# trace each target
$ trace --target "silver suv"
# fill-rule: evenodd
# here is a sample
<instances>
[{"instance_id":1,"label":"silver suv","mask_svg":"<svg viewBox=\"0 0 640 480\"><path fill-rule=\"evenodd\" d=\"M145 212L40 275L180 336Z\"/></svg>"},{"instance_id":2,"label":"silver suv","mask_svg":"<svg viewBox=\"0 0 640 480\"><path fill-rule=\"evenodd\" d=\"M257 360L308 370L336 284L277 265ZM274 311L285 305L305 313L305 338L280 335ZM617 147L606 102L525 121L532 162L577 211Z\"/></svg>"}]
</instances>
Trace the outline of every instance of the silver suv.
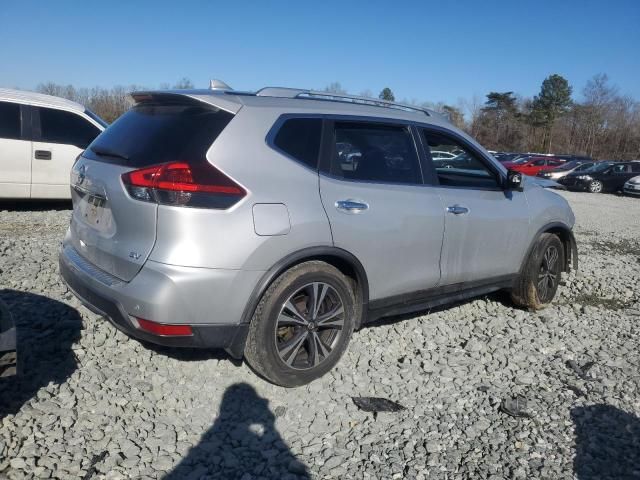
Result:
<instances>
[{"instance_id":1,"label":"silver suv","mask_svg":"<svg viewBox=\"0 0 640 480\"><path fill-rule=\"evenodd\" d=\"M72 168L71 181L74 211L60 254L60 272L71 290L89 307L132 336L163 345L223 348L235 357L245 357L254 370L276 384L290 387L305 384L329 371L344 353L354 329L381 317L417 311L503 289L510 290L516 305L537 309L552 301L562 272L577 264L577 252L572 231L574 216L567 202L559 195L538 185L535 179L508 171L475 141L434 112L402 104L305 90L266 88L254 93L226 90L139 92L131 95L137 104L90 144ZM446 162L433 161L434 153L452 152Z\"/></svg>"}]
</instances>

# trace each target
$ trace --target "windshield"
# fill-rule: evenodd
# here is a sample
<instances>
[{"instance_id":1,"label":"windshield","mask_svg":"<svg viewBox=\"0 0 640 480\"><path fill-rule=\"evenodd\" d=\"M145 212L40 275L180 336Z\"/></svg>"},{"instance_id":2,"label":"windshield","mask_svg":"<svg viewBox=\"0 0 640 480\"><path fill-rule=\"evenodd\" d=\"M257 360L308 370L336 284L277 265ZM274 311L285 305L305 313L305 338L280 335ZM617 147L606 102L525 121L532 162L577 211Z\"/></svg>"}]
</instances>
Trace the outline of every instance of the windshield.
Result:
<instances>
[{"instance_id":1,"label":"windshield","mask_svg":"<svg viewBox=\"0 0 640 480\"><path fill-rule=\"evenodd\" d=\"M529 162L531 157L524 157L513 161L512 163L517 164L523 164Z\"/></svg>"},{"instance_id":2,"label":"windshield","mask_svg":"<svg viewBox=\"0 0 640 480\"><path fill-rule=\"evenodd\" d=\"M106 129L107 128L109 124L96 114L90 110L86 108L84 113L99 124L104 128Z\"/></svg>"},{"instance_id":3,"label":"windshield","mask_svg":"<svg viewBox=\"0 0 640 480\"><path fill-rule=\"evenodd\" d=\"M576 161L570 161L560 166L555 169L557 171L564 171L571 170L580 164Z\"/></svg>"}]
</instances>

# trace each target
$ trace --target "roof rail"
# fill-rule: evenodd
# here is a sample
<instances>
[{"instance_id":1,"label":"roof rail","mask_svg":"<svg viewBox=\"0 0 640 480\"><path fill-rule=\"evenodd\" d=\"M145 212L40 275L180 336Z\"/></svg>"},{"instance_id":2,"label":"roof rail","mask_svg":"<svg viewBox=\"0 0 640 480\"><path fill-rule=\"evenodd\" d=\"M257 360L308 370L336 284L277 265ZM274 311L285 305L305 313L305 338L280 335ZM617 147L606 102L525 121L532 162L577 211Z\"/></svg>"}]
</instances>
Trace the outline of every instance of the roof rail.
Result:
<instances>
[{"instance_id":1,"label":"roof rail","mask_svg":"<svg viewBox=\"0 0 640 480\"><path fill-rule=\"evenodd\" d=\"M417 106L360 96L310 90L278 87L266 87L256 92L256 96L306 99L331 101L396 109L411 112L418 112L429 116L433 115L430 110Z\"/></svg>"}]
</instances>

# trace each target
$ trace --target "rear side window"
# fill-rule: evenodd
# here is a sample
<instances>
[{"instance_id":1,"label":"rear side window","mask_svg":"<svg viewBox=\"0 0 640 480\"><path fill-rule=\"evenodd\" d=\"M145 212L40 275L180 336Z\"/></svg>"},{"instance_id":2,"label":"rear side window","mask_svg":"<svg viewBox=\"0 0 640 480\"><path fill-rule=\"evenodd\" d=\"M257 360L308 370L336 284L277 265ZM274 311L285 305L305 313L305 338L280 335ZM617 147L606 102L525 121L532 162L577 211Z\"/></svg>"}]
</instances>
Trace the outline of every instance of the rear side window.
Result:
<instances>
[{"instance_id":1,"label":"rear side window","mask_svg":"<svg viewBox=\"0 0 640 480\"><path fill-rule=\"evenodd\" d=\"M314 169L317 168L321 139L322 120L314 118L293 118L285 121L279 130L274 140L274 145L281 150L295 159Z\"/></svg>"},{"instance_id":2,"label":"rear side window","mask_svg":"<svg viewBox=\"0 0 640 480\"><path fill-rule=\"evenodd\" d=\"M233 117L230 113L206 105L143 103L132 108L119 118L93 142L85 153L86 157L96 160L136 167L141 167L168 162L185 161L199 161L204 159L209 148Z\"/></svg>"},{"instance_id":3,"label":"rear side window","mask_svg":"<svg viewBox=\"0 0 640 480\"><path fill-rule=\"evenodd\" d=\"M21 139L21 122L20 105L16 103L6 102L0 102L0 138L9 139Z\"/></svg>"},{"instance_id":4,"label":"rear side window","mask_svg":"<svg viewBox=\"0 0 640 480\"><path fill-rule=\"evenodd\" d=\"M417 184L422 183L419 161L413 140L408 127L384 125L370 123L336 122L334 134L334 149L331 170L332 175L349 180L366 181L382 183Z\"/></svg>"},{"instance_id":5,"label":"rear side window","mask_svg":"<svg viewBox=\"0 0 640 480\"><path fill-rule=\"evenodd\" d=\"M74 145L83 149L87 147L96 137L101 131L87 120L73 113L66 111L54 109L38 107L40 122L40 136L39 141L49 143L53 143Z\"/></svg>"},{"instance_id":6,"label":"rear side window","mask_svg":"<svg viewBox=\"0 0 640 480\"><path fill-rule=\"evenodd\" d=\"M640 172L640 163L631 163L631 172L636 173Z\"/></svg>"}]
</instances>

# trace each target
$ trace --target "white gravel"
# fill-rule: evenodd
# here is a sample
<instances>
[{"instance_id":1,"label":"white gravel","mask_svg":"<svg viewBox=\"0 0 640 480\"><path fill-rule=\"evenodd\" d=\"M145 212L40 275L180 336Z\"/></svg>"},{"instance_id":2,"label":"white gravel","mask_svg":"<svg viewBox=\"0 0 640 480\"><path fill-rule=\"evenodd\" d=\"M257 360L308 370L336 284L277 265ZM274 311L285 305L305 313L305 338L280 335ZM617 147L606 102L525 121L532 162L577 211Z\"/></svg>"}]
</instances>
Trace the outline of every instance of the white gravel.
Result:
<instances>
[{"instance_id":1,"label":"white gravel","mask_svg":"<svg viewBox=\"0 0 640 480\"><path fill-rule=\"evenodd\" d=\"M254 375L248 367L216 352L172 350L141 345L79 305L57 277L57 250L71 213L64 206L50 211L51 205L0 205L0 296L12 309L18 328L22 377L0 381L0 478L194 478L417 478L580 478L640 478L640 199L565 192L577 216L576 234L580 252L580 272L567 277L552 308L533 314L513 308L505 295L495 295L418 316L372 326L355 333L348 352L333 372L306 387L288 390L270 385ZM394 413L364 413L353 404L351 396L381 396L400 403L407 409ZM529 418L514 418L499 410L503 401L521 395Z\"/></svg>"}]
</instances>

